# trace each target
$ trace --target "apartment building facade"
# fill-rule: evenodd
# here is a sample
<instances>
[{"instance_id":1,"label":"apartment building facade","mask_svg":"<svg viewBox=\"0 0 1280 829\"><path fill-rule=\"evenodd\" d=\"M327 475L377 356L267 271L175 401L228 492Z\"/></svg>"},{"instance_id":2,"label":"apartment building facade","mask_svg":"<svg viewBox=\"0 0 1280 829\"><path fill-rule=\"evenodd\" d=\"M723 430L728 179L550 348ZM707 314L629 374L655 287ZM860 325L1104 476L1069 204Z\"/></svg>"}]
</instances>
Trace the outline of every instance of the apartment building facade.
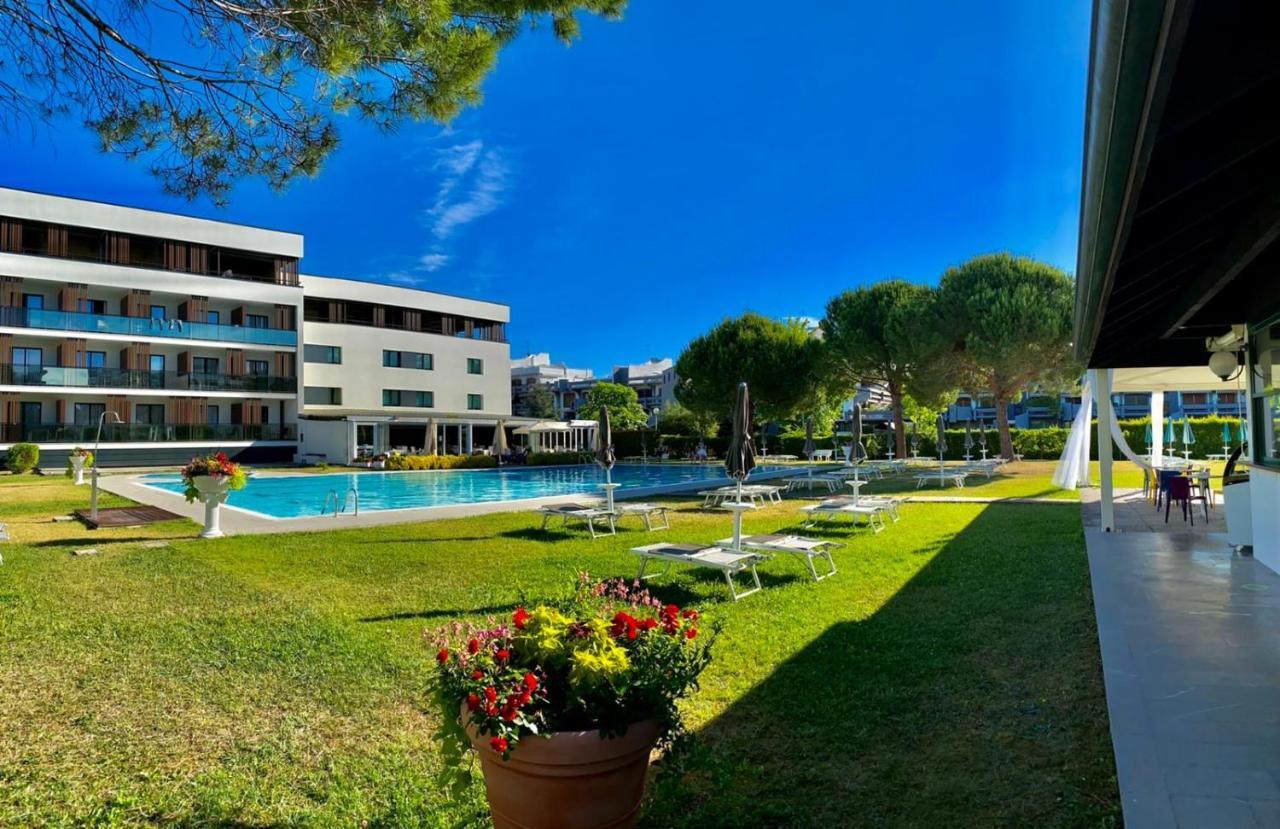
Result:
<instances>
[{"instance_id":1,"label":"apartment building facade","mask_svg":"<svg viewBox=\"0 0 1280 829\"><path fill-rule=\"evenodd\" d=\"M101 442L101 465L176 465L199 453L219 450L252 463L283 463L306 457L346 463L357 445L382 452L401 444L422 447L403 427L437 417L442 425L437 446L468 449L491 437L494 422L510 413L506 306L372 283L299 274L304 238L297 234L0 187L0 462L13 442L40 444L43 466L58 466L73 448ZM331 435L351 433L340 445ZM341 353L338 363L320 357ZM403 370L393 362L422 366Z\"/></svg>"}]
</instances>

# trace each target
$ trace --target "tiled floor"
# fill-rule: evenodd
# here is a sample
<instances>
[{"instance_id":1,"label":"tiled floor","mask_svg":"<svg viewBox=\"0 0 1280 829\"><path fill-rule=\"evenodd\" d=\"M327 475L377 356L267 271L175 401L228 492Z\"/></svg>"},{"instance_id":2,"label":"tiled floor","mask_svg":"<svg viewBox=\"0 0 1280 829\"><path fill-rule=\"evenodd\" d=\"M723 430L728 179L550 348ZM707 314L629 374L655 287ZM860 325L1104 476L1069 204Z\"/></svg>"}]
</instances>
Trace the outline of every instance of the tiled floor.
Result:
<instances>
[{"instance_id":1,"label":"tiled floor","mask_svg":"<svg viewBox=\"0 0 1280 829\"><path fill-rule=\"evenodd\" d=\"M1219 533L1181 532L1190 525L1149 527L1141 510L1155 512L1149 505L1125 504L1117 508L1120 532L1106 534L1097 529L1097 502L1084 504L1086 533L1110 718L1126 827L1215 827L1280 827L1280 576L1250 558L1234 556ZM1221 532L1221 523L1211 520L1210 528Z\"/></svg>"}]
</instances>

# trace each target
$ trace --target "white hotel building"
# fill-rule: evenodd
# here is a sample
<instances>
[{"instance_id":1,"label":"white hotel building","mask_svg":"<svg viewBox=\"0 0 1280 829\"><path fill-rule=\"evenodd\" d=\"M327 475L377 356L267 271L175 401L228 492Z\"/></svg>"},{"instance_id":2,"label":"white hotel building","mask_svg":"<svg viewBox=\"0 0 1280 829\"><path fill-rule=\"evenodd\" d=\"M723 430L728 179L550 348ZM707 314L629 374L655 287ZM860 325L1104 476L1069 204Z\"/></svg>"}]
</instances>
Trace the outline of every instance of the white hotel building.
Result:
<instances>
[{"instance_id":1,"label":"white hotel building","mask_svg":"<svg viewBox=\"0 0 1280 829\"><path fill-rule=\"evenodd\" d=\"M102 424L100 461L103 466L177 464L197 453L221 449L243 461L262 463L317 459L342 464L363 453L424 446L426 424L434 419L440 448L466 452L492 443L496 421L510 417L508 308L504 305L373 283L298 274L304 239L297 234L100 203L0 188L0 462L12 443L39 443L44 467L57 466L74 446L92 446Z\"/></svg>"}]
</instances>

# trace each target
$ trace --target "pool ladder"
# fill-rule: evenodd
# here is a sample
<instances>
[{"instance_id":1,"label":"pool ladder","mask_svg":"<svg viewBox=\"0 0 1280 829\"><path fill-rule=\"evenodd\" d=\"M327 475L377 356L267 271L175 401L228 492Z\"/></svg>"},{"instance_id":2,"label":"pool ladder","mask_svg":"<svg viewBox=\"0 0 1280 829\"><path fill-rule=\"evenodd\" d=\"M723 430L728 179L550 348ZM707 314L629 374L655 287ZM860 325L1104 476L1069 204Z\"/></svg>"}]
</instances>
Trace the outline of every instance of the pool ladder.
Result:
<instances>
[{"instance_id":1,"label":"pool ladder","mask_svg":"<svg viewBox=\"0 0 1280 829\"><path fill-rule=\"evenodd\" d=\"M333 507L333 516L335 517L346 512L348 504L354 502L354 516L359 516L359 491L352 487L346 491L345 495L340 500L337 489L331 490L326 496L322 505L321 516L325 515L332 501Z\"/></svg>"}]
</instances>

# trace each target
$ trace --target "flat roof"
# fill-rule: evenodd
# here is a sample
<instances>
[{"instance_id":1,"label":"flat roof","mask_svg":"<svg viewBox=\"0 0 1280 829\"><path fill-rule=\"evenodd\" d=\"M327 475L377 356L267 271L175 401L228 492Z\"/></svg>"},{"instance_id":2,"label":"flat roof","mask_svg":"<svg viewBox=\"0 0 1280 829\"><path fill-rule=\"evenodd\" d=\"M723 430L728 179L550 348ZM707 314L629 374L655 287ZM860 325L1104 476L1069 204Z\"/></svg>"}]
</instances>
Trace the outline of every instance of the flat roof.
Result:
<instances>
[{"instance_id":1,"label":"flat roof","mask_svg":"<svg viewBox=\"0 0 1280 829\"><path fill-rule=\"evenodd\" d=\"M291 258L301 258L303 254L303 238L301 234L206 218L0 186L0 215L64 225L94 228L270 254Z\"/></svg>"},{"instance_id":2,"label":"flat roof","mask_svg":"<svg viewBox=\"0 0 1280 829\"><path fill-rule=\"evenodd\" d=\"M451 313L504 323L510 321L510 309L507 304L465 297L417 288L357 279L309 274L301 274L300 279L305 296L379 303L435 312Z\"/></svg>"}]
</instances>

